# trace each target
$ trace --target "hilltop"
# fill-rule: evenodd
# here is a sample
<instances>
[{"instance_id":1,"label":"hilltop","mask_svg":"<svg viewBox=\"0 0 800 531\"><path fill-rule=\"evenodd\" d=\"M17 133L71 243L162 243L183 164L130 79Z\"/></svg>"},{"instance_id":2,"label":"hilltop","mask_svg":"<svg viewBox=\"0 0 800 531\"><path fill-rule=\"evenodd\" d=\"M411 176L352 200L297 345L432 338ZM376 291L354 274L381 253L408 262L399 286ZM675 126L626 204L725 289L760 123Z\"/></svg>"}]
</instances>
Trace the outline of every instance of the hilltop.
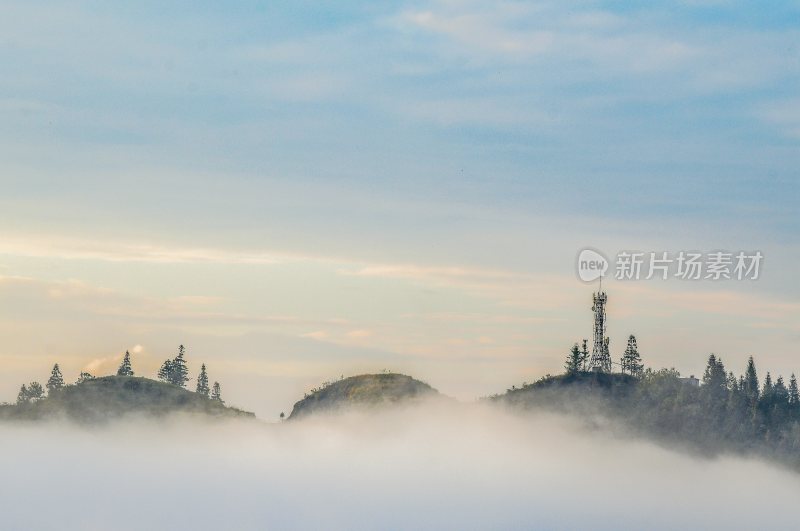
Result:
<instances>
[{"instance_id":1,"label":"hilltop","mask_svg":"<svg viewBox=\"0 0 800 531\"><path fill-rule=\"evenodd\" d=\"M586 407L586 402L591 400L596 407L601 402L627 399L636 389L638 380L632 376L618 373L588 372L577 372L579 373L546 376L534 383L508 389L504 394L496 395L489 397L490 401L502 403L516 407L527 408L539 406L549 406L561 409L567 409L577 406ZM559 400L553 399L559 396Z\"/></svg>"},{"instance_id":2,"label":"hilltop","mask_svg":"<svg viewBox=\"0 0 800 531\"><path fill-rule=\"evenodd\" d=\"M441 396L436 390L429 385L406 375L394 373L368 374L349 377L335 382L329 383L313 391L295 404L289 418L294 419L325 411L341 410L353 407L368 408L386 404L391 404Z\"/></svg>"},{"instance_id":3,"label":"hilltop","mask_svg":"<svg viewBox=\"0 0 800 531\"><path fill-rule=\"evenodd\" d=\"M226 406L220 401L212 400L178 386L141 377L127 376L109 376L91 379L72 385L66 386L46 398L28 403L0 406L0 420L34 420L54 418L62 418L82 423L96 423L120 418L129 415L163 416L174 413L185 413L200 414L218 418L227 417L255 417L252 413Z\"/></svg>"}]
</instances>

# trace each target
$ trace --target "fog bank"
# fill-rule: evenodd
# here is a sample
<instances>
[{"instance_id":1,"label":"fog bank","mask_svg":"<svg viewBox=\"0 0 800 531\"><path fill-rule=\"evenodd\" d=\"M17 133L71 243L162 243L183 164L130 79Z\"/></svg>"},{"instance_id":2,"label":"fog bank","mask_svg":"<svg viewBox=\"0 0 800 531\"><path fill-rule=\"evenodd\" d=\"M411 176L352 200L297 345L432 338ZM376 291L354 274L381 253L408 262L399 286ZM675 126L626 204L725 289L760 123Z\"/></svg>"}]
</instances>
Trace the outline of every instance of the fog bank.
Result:
<instances>
[{"instance_id":1,"label":"fog bank","mask_svg":"<svg viewBox=\"0 0 800 531\"><path fill-rule=\"evenodd\" d=\"M794 506L800 494L800 476L759 461L736 458L699 459L639 441L621 440L601 431L589 431L575 420L544 414L517 415L478 405L438 404L368 415L315 418L272 425L242 421L205 423L179 418L168 424L140 421L89 430L58 424L0 425L2 481L0 485L0 519L5 529L135 530L146 529L241 530L286 529L652 529L701 528L712 529L797 528Z\"/></svg>"}]
</instances>

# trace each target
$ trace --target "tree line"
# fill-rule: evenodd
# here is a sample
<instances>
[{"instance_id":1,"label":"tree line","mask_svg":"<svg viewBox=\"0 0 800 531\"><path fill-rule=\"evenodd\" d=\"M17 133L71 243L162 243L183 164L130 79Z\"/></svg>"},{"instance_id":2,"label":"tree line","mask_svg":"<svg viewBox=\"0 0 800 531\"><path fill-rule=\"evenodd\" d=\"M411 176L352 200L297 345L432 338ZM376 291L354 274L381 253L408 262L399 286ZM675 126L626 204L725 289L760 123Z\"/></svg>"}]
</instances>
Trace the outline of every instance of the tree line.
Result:
<instances>
[{"instance_id":1,"label":"tree line","mask_svg":"<svg viewBox=\"0 0 800 531\"><path fill-rule=\"evenodd\" d=\"M17 404L23 404L37 401L49 396L53 396L66 386L65 382L58 363L53 366L49 379L44 387L39 382L35 381L22 385L17 397ZM180 344L177 355L173 358L165 360L158 372L157 376L160 381L173 385L184 388L189 380L189 371L185 360L186 348ZM204 362L197 377L195 392L208 399L224 403L221 397L221 385L216 381L209 388L209 379ZM136 376L132 367L130 351L126 351L115 376L130 377ZM92 374L82 371L74 385L78 385L96 378Z\"/></svg>"},{"instance_id":2,"label":"tree line","mask_svg":"<svg viewBox=\"0 0 800 531\"><path fill-rule=\"evenodd\" d=\"M737 375L727 369L721 357L710 353L701 379L683 378L676 369L644 369L635 336L630 336L627 347L619 363L620 371L616 374L590 372L587 367L588 353L587 342L573 345L567 355L562 376L546 376L534 384L524 384L521 389L514 387L508 391L511 398L581 412L598 411L619 419L634 430L677 442L688 443L702 450L714 453L725 450L744 451L758 451L800 467L800 391L795 374L791 374L787 382L781 374L775 377L769 371L760 379L754 358L749 356L743 374ZM534 389L545 391L526 397L525 391Z\"/></svg>"},{"instance_id":3,"label":"tree line","mask_svg":"<svg viewBox=\"0 0 800 531\"><path fill-rule=\"evenodd\" d=\"M622 374L628 374L634 376L641 376L644 367L641 356L638 350L637 341L635 335L630 335L627 344L626 348L618 364ZM564 367L567 374L575 374L587 371L590 358L587 339L583 339L581 345L575 342L568 355Z\"/></svg>"}]
</instances>

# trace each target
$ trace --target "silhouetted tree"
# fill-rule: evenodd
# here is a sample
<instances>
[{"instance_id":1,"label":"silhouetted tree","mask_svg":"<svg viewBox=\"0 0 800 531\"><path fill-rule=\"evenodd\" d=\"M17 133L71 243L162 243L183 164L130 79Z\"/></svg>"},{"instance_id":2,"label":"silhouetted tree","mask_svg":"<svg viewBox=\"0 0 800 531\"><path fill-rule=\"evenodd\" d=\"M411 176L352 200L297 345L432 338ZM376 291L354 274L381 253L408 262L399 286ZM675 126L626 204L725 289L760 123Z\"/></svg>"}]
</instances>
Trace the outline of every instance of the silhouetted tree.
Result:
<instances>
[{"instance_id":1,"label":"silhouetted tree","mask_svg":"<svg viewBox=\"0 0 800 531\"><path fill-rule=\"evenodd\" d=\"M718 359L713 353L708 357L708 362L702 380L704 385L701 390L706 399L706 403L713 415L719 415L727 400L728 396L728 392L727 377L722 359Z\"/></svg>"},{"instance_id":2,"label":"silhouetted tree","mask_svg":"<svg viewBox=\"0 0 800 531\"><path fill-rule=\"evenodd\" d=\"M64 380L59 367L58 363L56 363L51 371L51 375L46 384L48 394L52 394L63 388L64 384Z\"/></svg>"},{"instance_id":3,"label":"silhouetted tree","mask_svg":"<svg viewBox=\"0 0 800 531\"><path fill-rule=\"evenodd\" d=\"M27 387L24 383L21 387L17 397L17 404L29 403L30 398Z\"/></svg>"},{"instance_id":4,"label":"silhouetted tree","mask_svg":"<svg viewBox=\"0 0 800 531\"><path fill-rule=\"evenodd\" d=\"M214 382L211 393L211 399L217 401L221 403L225 403L224 402L221 397L221 387L219 383L218 382Z\"/></svg>"},{"instance_id":5,"label":"silhouetted tree","mask_svg":"<svg viewBox=\"0 0 800 531\"><path fill-rule=\"evenodd\" d=\"M80 384L89 380L91 380L95 378L94 376L87 372L81 372L77 381L76 380L76 384Z\"/></svg>"},{"instance_id":6,"label":"silhouetted tree","mask_svg":"<svg viewBox=\"0 0 800 531\"><path fill-rule=\"evenodd\" d=\"M207 398L209 397L209 384L208 377L206 371L206 367L203 363L197 380L196 393L197 393Z\"/></svg>"},{"instance_id":7,"label":"silhouetted tree","mask_svg":"<svg viewBox=\"0 0 800 531\"><path fill-rule=\"evenodd\" d=\"M188 374L188 369L184 358L185 350L184 346L180 344L177 356L172 361L170 382L177 386L184 387L189 379Z\"/></svg>"},{"instance_id":8,"label":"silhouetted tree","mask_svg":"<svg viewBox=\"0 0 800 531\"><path fill-rule=\"evenodd\" d=\"M791 375L789 389L788 388L789 394L788 399L790 406L797 407L800 403L800 393L795 375L792 373Z\"/></svg>"},{"instance_id":9,"label":"silhouetted tree","mask_svg":"<svg viewBox=\"0 0 800 531\"><path fill-rule=\"evenodd\" d=\"M44 398L44 390L40 383L35 381L28 384L27 391L28 398L31 400L38 400Z\"/></svg>"},{"instance_id":10,"label":"silhouetted tree","mask_svg":"<svg viewBox=\"0 0 800 531\"><path fill-rule=\"evenodd\" d=\"M751 406L753 406L758 402L759 396L759 381L754 361L752 356L749 356L748 362L744 380L744 391L750 402Z\"/></svg>"},{"instance_id":11,"label":"silhouetted tree","mask_svg":"<svg viewBox=\"0 0 800 531\"><path fill-rule=\"evenodd\" d=\"M582 370L585 371L587 370L587 366L590 359L590 356L588 348L588 340L584 339L582 342L581 350Z\"/></svg>"},{"instance_id":12,"label":"silhouetted tree","mask_svg":"<svg viewBox=\"0 0 800 531\"><path fill-rule=\"evenodd\" d=\"M159 380L168 383L172 383L173 363L174 362L170 359L164 361L157 374Z\"/></svg>"},{"instance_id":13,"label":"silhouetted tree","mask_svg":"<svg viewBox=\"0 0 800 531\"><path fill-rule=\"evenodd\" d=\"M126 351L122 362L117 371L117 376L134 376L134 371L133 371L130 359L130 355L128 351Z\"/></svg>"},{"instance_id":14,"label":"silhouetted tree","mask_svg":"<svg viewBox=\"0 0 800 531\"><path fill-rule=\"evenodd\" d=\"M565 366L565 370L567 374L576 374L582 370L582 362L581 353L579 347L577 343L575 343L569 353L566 360Z\"/></svg>"},{"instance_id":15,"label":"silhouetted tree","mask_svg":"<svg viewBox=\"0 0 800 531\"><path fill-rule=\"evenodd\" d=\"M621 359L622 374L626 373L637 377L641 376L644 367L641 361L641 357L638 351L637 342L634 335L630 335L628 341L626 349Z\"/></svg>"},{"instance_id":16,"label":"silhouetted tree","mask_svg":"<svg viewBox=\"0 0 800 531\"><path fill-rule=\"evenodd\" d=\"M279 416L279 417L282 422L285 418L285 413L283 412L281 412Z\"/></svg>"}]
</instances>

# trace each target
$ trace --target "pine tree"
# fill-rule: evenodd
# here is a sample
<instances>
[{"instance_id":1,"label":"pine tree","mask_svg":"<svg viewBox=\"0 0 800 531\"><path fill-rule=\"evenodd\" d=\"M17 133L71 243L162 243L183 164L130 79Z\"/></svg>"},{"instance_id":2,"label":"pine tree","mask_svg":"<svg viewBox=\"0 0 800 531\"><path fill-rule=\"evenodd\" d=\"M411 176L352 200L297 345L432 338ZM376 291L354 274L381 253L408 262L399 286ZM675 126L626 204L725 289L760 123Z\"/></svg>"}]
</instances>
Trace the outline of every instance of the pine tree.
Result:
<instances>
[{"instance_id":1,"label":"pine tree","mask_svg":"<svg viewBox=\"0 0 800 531\"><path fill-rule=\"evenodd\" d=\"M184 359L185 349L183 345L179 345L178 354L172 361L170 379L170 383L181 387L185 387L186 383L189 379L188 374L188 369Z\"/></svg>"},{"instance_id":2,"label":"pine tree","mask_svg":"<svg viewBox=\"0 0 800 531\"><path fill-rule=\"evenodd\" d=\"M217 401L221 403L225 403L224 402L221 398L221 388L219 383L218 382L214 382L211 393L211 400L213 400Z\"/></svg>"},{"instance_id":3,"label":"pine tree","mask_svg":"<svg viewBox=\"0 0 800 531\"><path fill-rule=\"evenodd\" d=\"M87 372L81 372L77 381L76 380L76 384L80 384L90 380L92 380L96 377Z\"/></svg>"},{"instance_id":4,"label":"pine tree","mask_svg":"<svg viewBox=\"0 0 800 531\"><path fill-rule=\"evenodd\" d=\"M739 393L739 384L737 379L732 371L729 371L727 378L727 386L729 391L733 393Z\"/></svg>"},{"instance_id":5,"label":"pine tree","mask_svg":"<svg viewBox=\"0 0 800 531\"><path fill-rule=\"evenodd\" d=\"M581 353L579 347L577 343L575 343L569 353L565 365L565 369L567 374L577 374L582 368L582 364Z\"/></svg>"},{"instance_id":6,"label":"pine tree","mask_svg":"<svg viewBox=\"0 0 800 531\"><path fill-rule=\"evenodd\" d=\"M173 361L169 359L165 360L158 372L157 376L160 381L168 383L172 383L173 367L172 369Z\"/></svg>"},{"instance_id":7,"label":"pine tree","mask_svg":"<svg viewBox=\"0 0 800 531\"><path fill-rule=\"evenodd\" d=\"M800 404L800 393L795 375L792 373L791 375L789 389L789 395L788 399L791 406L796 407Z\"/></svg>"},{"instance_id":8,"label":"pine tree","mask_svg":"<svg viewBox=\"0 0 800 531\"><path fill-rule=\"evenodd\" d=\"M754 361L752 356L750 356L748 361L744 383L744 390L750 402L751 407L757 403L759 396L759 382Z\"/></svg>"},{"instance_id":9,"label":"pine tree","mask_svg":"<svg viewBox=\"0 0 800 531\"><path fill-rule=\"evenodd\" d=\"M52 369L51 375L46 384L48 390L48 394L51 395L64 387L64 380L57 362Z\"/></svg>"},{"instance_id":10,"label":"pine tree","mask_svg":"<svg viewBox=\"0 0 800 531\"><path fill-rule=\"evenodd\" d=\"M28 384L27 392L27 396L28 396L30 400L38 400L44 397L44 390L40 383L35 381Z\"/></svg>"},{"instance_id":11,"label":"pine tree","mask_svg":"<svg viewBox=\"0 0 800 531\"><path fill-rule=\"evenodd\" d=\"M789 398L789 393L782 377L783 376L779 376L776 381L773 387L773 392L774 398L776 402L782 405L788 404Z\"/></svg>"},{"instance_id":12,"label":"pine tree","mask_svg":"<svg viewBox=\"0 0 800 531\"><path fill-rule=\"evenodd\" d=\"M762 391L762 397L766 399L771 398L774 390L771 375L768 371L765 378L764 385Z\"/></svg>"},{"instance_id":13,"label":"pine tree","mask_svg":"<svg viewBox=\"0 0 800 531\"><path fill-rule=\"evenodd\" d=\"M644 367L641 361L641 357L638 351L637 342L634 335L630 335L626 349L621 360L622 374L626 373L638 377L641 375Z\"/></svg>"},{"instance_id":14,"label":"pine tree","mask_svg":"<svg viewBox=\"0 0 800 531\"><path fill-rule=\"evenodd\" d=\"M28 390L25 384L23 384L18 394L17 399L17 404L21 404L30 402L30 397L28 391Z\"/></svg>"},{"instance_id":15,"label":"pine tree","mask_svg":"<svg viewBox=\"0 0 800 531\"><path fill-rule=\"evenodd\" d=\"M132 369L130 358L130 355L128 351L126 351L122 362L117 371L117 376L134 376L134 372Z\"/></svg>"},{"instance_id":16,"label":"pine tree","mask_svg":"<svg viewBox=\"0 0 800 531\"><path fill-rule=\"evenodd\" d=\"M582 342L581 350L582 370L585 371L587 370L587 365L590 360L590 356L588 348L588 340L584 339Z\"/></svg>"},{"instance_id":17,"label":"pine tree","mask_svg":"<svg viewBox=\"0 0 800 531\"><path fill-rule=\"evenodd\" d=\"M717 358L713 353L708 357L708 362L703 377L703 392L709 400L708 404L712 407L720 407L727 398L728 391L727 384L727 377L722 360Z\"/></svg>"},{"instance_id":18,"label":"pine tree","mask_svg":"<svg viewBox=\"0 0 800 531\"><path fill-rule=\"evenodd\" d=\"M721 357L717 357L716 360L716 365L713 371L712 380L713 378L713 384L722 387L727 387L727 375L723 361Z\"/></svg>"},{"instance_id":19,"label":"pine tree","mask_svg":"<svg viewBox=\"0 0 800 531\"><path fill-rule=\"evenodd\" d=\"M209 392L208 377L206 371L206 366L202 363L200 373L197 379L196 393L201 395L207 398L209 397Z\"/></svg>"}]
</instances>

